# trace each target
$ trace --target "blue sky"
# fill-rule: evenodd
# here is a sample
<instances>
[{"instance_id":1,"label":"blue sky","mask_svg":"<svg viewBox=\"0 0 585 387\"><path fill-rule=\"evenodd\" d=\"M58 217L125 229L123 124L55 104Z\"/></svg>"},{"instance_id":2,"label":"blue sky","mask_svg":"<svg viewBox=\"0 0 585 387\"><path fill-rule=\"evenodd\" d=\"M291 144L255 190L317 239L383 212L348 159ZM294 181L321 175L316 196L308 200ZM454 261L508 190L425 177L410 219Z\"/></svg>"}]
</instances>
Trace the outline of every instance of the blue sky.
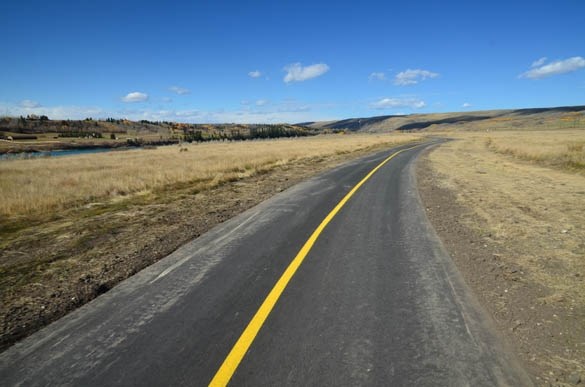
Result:
<instances>
[{"instance_id":1,"label":"blue sky","mask_svg":"<svg viewBox=\"0 0 585 387\"><path fill-rule=\"evenodd\" d=\"M574 105L585 105L585 0L533 1L381 1L323 2L309 1L171 1L158 3L145 1L8 1L0 3L0 29L2 56L0 63L0 115L45 114L52 118L110 117L191 122L294 122L380 115Z\"/></svg>"}]
</instances>

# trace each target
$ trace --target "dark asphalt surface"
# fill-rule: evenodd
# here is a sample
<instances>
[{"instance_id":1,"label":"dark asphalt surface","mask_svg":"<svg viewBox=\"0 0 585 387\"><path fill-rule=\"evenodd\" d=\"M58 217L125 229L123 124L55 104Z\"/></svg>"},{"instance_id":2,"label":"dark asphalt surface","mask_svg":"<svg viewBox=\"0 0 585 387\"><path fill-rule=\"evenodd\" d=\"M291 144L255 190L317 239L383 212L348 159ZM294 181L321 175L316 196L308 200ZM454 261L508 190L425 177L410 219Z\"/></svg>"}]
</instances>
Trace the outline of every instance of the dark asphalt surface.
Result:
<instances>
[{"instance_id":1,"label":"dark asphalt surface","mask_svg":"<svg viewBox=\"0 0 585 387\"><path fill-rule=\"evenodd\" d=\"M287 385L342 386L367 385L522 386L531 384L526 374L496 336L488 318L474 300L427 221L416 190L414 162L426 145L401 153L379 170L349 201L325 229L281 297L232 378L230 385ZM303 244L334 206L371 170L395 150L388 150L346 164L294 187L219 226L81 308L0 354L0 385L153 386L173 385L196 386L207 385L264 299Z\"/></svg>"}]
</instances>

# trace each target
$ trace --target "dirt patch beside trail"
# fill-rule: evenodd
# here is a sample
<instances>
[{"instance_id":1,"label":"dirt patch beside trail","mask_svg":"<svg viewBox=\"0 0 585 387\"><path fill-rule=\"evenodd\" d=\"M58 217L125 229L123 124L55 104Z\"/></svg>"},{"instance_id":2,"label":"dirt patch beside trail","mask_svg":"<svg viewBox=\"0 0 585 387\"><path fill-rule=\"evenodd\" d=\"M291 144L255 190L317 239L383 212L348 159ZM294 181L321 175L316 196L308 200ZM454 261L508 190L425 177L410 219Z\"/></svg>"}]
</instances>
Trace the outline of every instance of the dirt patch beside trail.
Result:
<instances>
[{"instance_id":1,"label":"dirt patch beside trail","mask_svg":"<svg viewBox=\"0 0 585 387\"><path fill-rule=\"evenodd\" d=\"M436 163L429 161L428 153L418 161L417 171L419 190L427 215L465 280L487 311L491 314L498 329L506 341L510 342L538 386L566 386L580 383L585 384L585 308L580 304L559 296L537 279L536 268L521 264L519 257L533 252L522 251L522 245L510 239L496 236L491 224L477 214L478 210L466 205L459 192L444 182L450 179L438 171ZM560 278L581 283L584 273L568 271L561 267L553 267L559 263L551 258L549 271L557 270ZM490 212L489 203L485 203L485 211ZM501 203L512 208L513 203ZM476 191L479 199L481 203L481 194ZM465 184L462 179L456 184Z\"/></svg>"}]
</instances>

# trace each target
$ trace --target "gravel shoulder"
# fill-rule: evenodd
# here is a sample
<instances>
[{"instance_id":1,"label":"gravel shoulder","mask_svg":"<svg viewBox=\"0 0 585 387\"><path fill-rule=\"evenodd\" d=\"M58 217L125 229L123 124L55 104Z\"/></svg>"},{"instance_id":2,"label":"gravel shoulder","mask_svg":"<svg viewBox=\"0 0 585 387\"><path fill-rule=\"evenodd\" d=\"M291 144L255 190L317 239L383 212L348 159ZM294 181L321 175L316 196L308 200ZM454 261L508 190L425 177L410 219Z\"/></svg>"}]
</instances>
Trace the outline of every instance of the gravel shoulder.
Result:
<instances>
[{"instance_id":1,"label":"gravel shoulder","mask_svg":"<svg viewBox=\"0 0 585 387\"><path fill-rule=\"evenodd\" d=\"M457 140L435 148L420 159L417 168L419 190L428 217L464 278L482 304L491 315L498 329L515 350L537 385L567 386L585 382L585 313L584 288L585 263L583 259L583 196L585 182L582 177L567 172L544 168L490 152L479 145Z\"/></svg>"}]
</instances>

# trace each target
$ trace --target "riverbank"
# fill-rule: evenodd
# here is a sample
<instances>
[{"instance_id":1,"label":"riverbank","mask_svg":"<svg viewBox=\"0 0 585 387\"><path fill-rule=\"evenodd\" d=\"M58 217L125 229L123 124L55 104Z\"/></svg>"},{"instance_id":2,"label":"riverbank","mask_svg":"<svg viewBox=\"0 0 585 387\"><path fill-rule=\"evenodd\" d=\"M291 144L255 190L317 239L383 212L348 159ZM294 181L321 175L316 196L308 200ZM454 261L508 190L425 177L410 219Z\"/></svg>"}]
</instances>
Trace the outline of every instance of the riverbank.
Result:
<instances>
[{"instance_id":1,"label":"riverbank","mask_svg":"<svg viewBox=\"0 0 585 387\"><path fill-rule=\"evenodd\" d=\"M180 140L175 140L167 139L158 141L154 140L143 141L121 140L87 139L77 139L68 141L56 140L34 141L0 141L0 156L5 155L20 155L66 151L108 150L121 150L140 147L150 146L173 145L178 144Z\"/></svg>"}]
</instances>

